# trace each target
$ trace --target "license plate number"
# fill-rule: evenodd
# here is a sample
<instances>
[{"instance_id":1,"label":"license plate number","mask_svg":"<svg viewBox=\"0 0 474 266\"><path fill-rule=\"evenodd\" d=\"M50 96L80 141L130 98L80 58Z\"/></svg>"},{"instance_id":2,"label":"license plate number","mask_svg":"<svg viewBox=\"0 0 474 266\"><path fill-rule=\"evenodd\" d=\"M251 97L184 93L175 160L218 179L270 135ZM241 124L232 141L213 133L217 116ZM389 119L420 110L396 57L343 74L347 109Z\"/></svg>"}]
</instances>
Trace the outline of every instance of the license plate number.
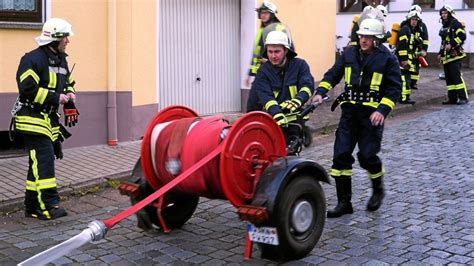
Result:
<instances>
[{"instance_id":1,"label":"license plate number","mask_svg":"<svg viewBox=\"0 0 474 266\"><path fill-rule=\"evenodd\" d=\"M277 230L276 228L270 227L257 227L252 224L247 224L247 230L250 240L253 242L268 244L273 245L279 245Z\"/></svg>"}]
</instances>

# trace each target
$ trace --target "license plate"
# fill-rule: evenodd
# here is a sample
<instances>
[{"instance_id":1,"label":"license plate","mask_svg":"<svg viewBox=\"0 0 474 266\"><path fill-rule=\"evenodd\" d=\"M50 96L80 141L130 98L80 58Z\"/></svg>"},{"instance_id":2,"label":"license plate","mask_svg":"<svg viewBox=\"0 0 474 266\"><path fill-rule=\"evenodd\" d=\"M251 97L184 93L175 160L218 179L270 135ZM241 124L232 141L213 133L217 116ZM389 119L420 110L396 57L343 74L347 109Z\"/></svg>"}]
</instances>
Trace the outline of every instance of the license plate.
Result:
<instances>
[{"instance_id":1,"label":"license plate","mask_svg":"<svg viewBox=\"0 0 474 266\"><path fill-rule=\"evenodd\" d=\"M272 227L257 227L252 224L248 223L250 224L247 224L247 230L249 237L252 242L262 243L272 245L279 245L278 237L277 233L277 229Z\"/></svg>"}]
</instances>

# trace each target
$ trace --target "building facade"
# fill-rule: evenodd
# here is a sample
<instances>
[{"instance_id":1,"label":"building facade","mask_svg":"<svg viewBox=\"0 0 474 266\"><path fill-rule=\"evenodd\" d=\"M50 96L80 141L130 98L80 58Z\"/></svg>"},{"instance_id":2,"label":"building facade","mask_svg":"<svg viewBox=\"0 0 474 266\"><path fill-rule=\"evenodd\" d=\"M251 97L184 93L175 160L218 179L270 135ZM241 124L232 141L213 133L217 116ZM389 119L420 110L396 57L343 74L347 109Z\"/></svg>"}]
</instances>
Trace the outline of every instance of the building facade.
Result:
<instances>
[{"instance_id":1,"label":"building facade","mask_svg":"<svg viewBox=\"0 0 474 266\"><path fill-rule=\"evenodd\" d=\"M258 21L255 10L261 1L251 0L116 0L103 1L83 0L0 0L0 142L6 142L11 108L17 96L15 76L21 55L37 47L34 38L40 34L42 22L51 17L64 18L72 24L75 36L71 37L67 50L70 68L75 65L73 75L76 81L77 105L80 113L78 125L70 130L73 136L64 147L84 146L134 140L140 139L147 124L158 111L170 105L185 105L195 110L201 115L234 112L240 112L248 94L244 82L249 64ZM335 46L336 2L329 0L314 1L310 0L274 0L279 10L278 16L290 28L298 53L310 63L315 79L320 79L325 70L334 62L334 56L326 51L333 51Z\"/></svg>"}]
</instances>

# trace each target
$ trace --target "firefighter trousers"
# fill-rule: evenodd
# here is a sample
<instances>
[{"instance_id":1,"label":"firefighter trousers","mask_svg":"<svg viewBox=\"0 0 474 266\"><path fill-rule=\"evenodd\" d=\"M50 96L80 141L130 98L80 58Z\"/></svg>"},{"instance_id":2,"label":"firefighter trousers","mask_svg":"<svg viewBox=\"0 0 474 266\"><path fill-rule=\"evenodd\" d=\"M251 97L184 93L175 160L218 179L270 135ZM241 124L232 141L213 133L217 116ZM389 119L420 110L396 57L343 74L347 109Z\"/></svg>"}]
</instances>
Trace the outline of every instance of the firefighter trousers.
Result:
<instances>
[{"instance_id":1,"label":"firefighter trousers","mask_svg":"<svg viewBox=\"0 0 474 266\"><path fill-rule=\"evenodd\" d=\"M370 115L375 111L374 108L346 103L341 106L342 112L340 121L336 133L336 137L334 149L333 165L331 171L331 176L335 178L352 176L352 166L355 160L352 154L357 143L359 150L357 155L360 166L366 170L370 178L377 178L383 176L383 168L381 160L377 155L381 148L381 144L383 133L383 126L372 126L370 119Z\"/></svg>"},{"instance_id":2,"label":"firefighter trousers","mask_svg":"<svg viewBox=\"0 0 474 266\"><path fill-rule=\"evenodd\" d=\"M466 85L462 77L461 69L462 65L462 60L460 59L458 60L452 61L443 65L444 69L446 83L448 91L448 101L455 104L458 100L467 100L468 98Z\"/></svg>"},{"instance_id":3,"label":"firefighter trousers","mask_svg":"<svg viewBox=\"0 0 474 266\"><path fill-rule=\"evenodd\" d=\"M400 98L400 102L404 102L410 99L410 96L412 92L411 87L412 82L411 78L411 74L409 70L401 70L402 88L402 92Z\"/></svg>"},{"instance_id":4,"label":"firefighter trousers","mask_svg":"<svg viewBox=\"0 0 474 266\"><path fill-rule=\"evenodd\" d=\"M53 144L50 138L46 136L39 135L23 134L23 137L29 158L29 167L27 175L26 185L25 200L24 204L27 211L33 211L37 210L46 211L59 204L60 199L57 189L57 185L55 175L55 161Z\"/></svg>"},{"instance_id":5,"label":"firefighter trousers","mask_svg":"<svg viewBox=\"0 0 474 266\"><path fill-rule=\"evenodd\" d=\"M414 71L412 72L410 72L410 85L411 89L417 89L417 83L420 78L420 64L417 59L413 61L414 67Z\"/></svg>"}]
</instances>

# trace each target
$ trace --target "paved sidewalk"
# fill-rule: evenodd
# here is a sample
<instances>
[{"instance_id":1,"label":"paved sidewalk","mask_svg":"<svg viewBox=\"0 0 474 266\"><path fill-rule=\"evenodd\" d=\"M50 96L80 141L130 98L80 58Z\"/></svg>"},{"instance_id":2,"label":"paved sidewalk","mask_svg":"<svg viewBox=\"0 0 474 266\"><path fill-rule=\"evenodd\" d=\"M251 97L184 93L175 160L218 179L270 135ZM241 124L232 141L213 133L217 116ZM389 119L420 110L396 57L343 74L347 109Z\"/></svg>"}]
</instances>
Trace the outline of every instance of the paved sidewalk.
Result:
<instances>
[{"instance_id":1,"label":"paved sidewalk","mask_svg":"<svg viewBox=\"0 0 474 266\"><path fill-rule=\"evenodd\" d=\"M128 176L139 157L140 147L140 141L126 142L114 147L103 145L68 149L64 150L64 159L56 161L56 173L59 191L61 195L66 195L100 184L104 184L109 179L115 179ZM22 207L24 197L25 177L28 167L28 156L5 159L0 160L0 180L2 180L0 187L0 212L8 212Z\"/></svg>"},{"instance_id":2,"label":"paved sidewalk","mask_svg":"<svg viewBox=\"0 0 474 266\"><path fill-rule=\"evenodd\" d=\"M64 159L56 161L56 174L58 181L60 195L66 195L85 188L100 184L105 184L108 179L116 179L129 175L139 156L140 148L140 141L121 143L115 147L103 145L66 149L64 153ZM28 158L25 156L0 160L0 212L9 212L22 207L24 194L25 176L28 166ZM439 103L445 98L446 92L445 80L438 80L438 74L443 70L436 68L431 69L422 69L421 78L418 90L413 91L412 98L418 102L414 106L404 105L397 105L391 115L395 115L416 110L428 104ZM309 123L316 131L316 133L336 128L340 113L340 107L334 112L330 112L330 103L322 106L314 112ZM470 89L474 89L474 70L464 70L464 79ZM231 114L226 116L232 122L242 114ZM335 97L341 89L338 85L335 89Z\"/></svg>"}]
</instances>

